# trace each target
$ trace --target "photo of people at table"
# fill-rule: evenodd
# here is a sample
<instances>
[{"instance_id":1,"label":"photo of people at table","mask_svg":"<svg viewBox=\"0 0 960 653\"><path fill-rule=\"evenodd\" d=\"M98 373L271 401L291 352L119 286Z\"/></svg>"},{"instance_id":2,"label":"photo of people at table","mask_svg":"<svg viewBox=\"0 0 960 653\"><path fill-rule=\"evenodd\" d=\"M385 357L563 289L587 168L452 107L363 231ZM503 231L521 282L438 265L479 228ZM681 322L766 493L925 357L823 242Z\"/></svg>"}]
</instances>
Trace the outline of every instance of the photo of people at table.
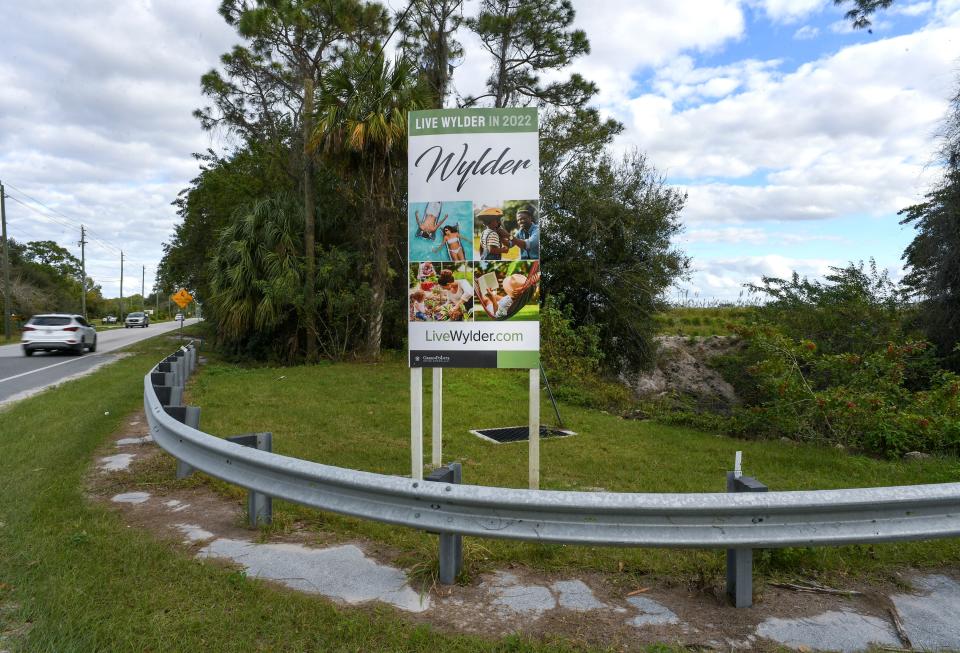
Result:
<instances>
[{"instance_id":1,"label":"photo of people at table","mask_svg":"<svg viewBox=\"0 0 960 653\"><path fill-rule=\"evenodd\" d=\"M474 321L493 321L514 320L539 321L539 261L482 261L474 263Z\"/></svg>"},{"instance_id":2,"label":"photo of people at table","mask_svg":"<svg viewBox=\"0 0 960 653\"><path fill-rule=\"evenodd\" d=\"M409 261L418 261L461 262L471 260L473 232L472 202L466 201L431 201L425 202L410 203L408 210L408 227Z\"/></svg>"},{"instance_id":3,"label":"photo of people at table","mask_svg":"<svg viewBox=\"0 0 960 653\"><path fill-rule=\"evenodd\" d=\"M508 200L497 202L474 202L474 227L473 238L474 260L492 261L507 260L540 260L539 203L535 200Z\"/></svg>"},{"instance_id":4,"label":"photo of people at table","mask_svg":"<svg viewBox=\"0 0 960 653\"><path fill-rule=\"evenodd\" d=\"M444 321L471 321L474 304L474 289L472 264L434 261L410 263L408 277L408 297L409 321L423 322Z\"/></svg>"}]
</instances>

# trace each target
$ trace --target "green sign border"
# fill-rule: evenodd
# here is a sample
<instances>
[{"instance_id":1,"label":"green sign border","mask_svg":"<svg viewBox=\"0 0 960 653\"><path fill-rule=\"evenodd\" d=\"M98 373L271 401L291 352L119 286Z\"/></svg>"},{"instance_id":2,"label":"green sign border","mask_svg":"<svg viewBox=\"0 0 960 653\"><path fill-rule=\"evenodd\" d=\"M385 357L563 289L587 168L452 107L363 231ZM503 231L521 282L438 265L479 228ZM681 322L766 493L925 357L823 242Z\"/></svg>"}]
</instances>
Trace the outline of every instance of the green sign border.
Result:
<instances>
[{"instance_id":1,"label":"green sign border","mask_svg":"<svg viewBox=\"0 0 960 653\"><path fill-rule=\"evenodd\" d=\"M443 134L492 133L517 133L538 131L538 110L534 107L496 109L492 108L444 109L408 112L408 129L410 137ZM424 127L422 121L437 118L436 126ZM444 118L448 124L444 124Z\"/></svg>"},{"instance_id":2,"label":"green sign border","mask_svg":"<svg viewBox=\"0 0 960 653\"><path fill-rule=\"evenodd\" d=\"M509 351L501 350L497 352L497 368L532 369L537 368L540 363L540 351Z\"/></svg>"}]
</instances>

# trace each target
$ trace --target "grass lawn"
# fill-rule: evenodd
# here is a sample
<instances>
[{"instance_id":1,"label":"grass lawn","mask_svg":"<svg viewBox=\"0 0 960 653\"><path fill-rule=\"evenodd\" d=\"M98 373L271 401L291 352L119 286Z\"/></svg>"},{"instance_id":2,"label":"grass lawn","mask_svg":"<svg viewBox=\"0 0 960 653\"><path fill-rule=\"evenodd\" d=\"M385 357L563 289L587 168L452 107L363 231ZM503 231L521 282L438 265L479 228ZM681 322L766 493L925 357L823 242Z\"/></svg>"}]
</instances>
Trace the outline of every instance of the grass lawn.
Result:
<instances>
[{"instance_id":1,"label":"grass lawn","mask_svg":"<svg viewBox=\"0 0 960 653\"><path fill-rule=\"evenodd\" d=\"M0 650L73 652L114 651L353 651L554 652L574 650L562 642L537 644L513 637L491 643L478 638L443 636L426 626L411 624L385 608L341 609L322 599L272 587L215 564L192 559L176 546L127 527L114 512L86 501L82 485L94 452L131 412L142 408L142 377L151 365L174 347L168 338L146 340L131 350L138 353L89 376L21 402L0 413L0 593Z\"/></svg>"},{"instance_id":2,"label":"grass lawn","mask_svg":"<svg viewBox=\"0 0 960 653\"><path fill-rule=\"evenodd\" d=\"M748 306L719 306L717 307L672 307L666 311L656 316L656 322L659 333L663 335L701 336L724 335L733 335L733 326L745 324L755 313L755 308Z\"/></svg>"},{"instance_id":3,"label":"grass lawn","mask_svg":"<svg viewBox=\"0 0 960 653\"><path fill-rule=\"evenodd\" d=\"M603 412L562 405L561 410L567 425L580 434L571 438L544 441L541 445L542 488L568 490L604 488L613 491L688 492L722 491L736 450L743 450L745 471L777 490L844 488L957 481L960 477L958 460L885 461L815 446L737 440L680 427L626 420ZM242 368L214 360L198 374L189 391L190 403L202 407L202 429L222 436L255 431L273 431L275 452L325 463L388 474L409 475L408 371L403 358L393 357L379 364L348 363L286 368ZM514 370L448 370L444 374L445 429L444 461L461 460L466 483L514 487L526 487L527 451L525 444L495 445L468 434L471 428L524 424L527 410L526 374ZM620 572L624 576L650 574L691 582L720 578L724 568L723 552L644 549L614 549L520 543L503 540L466 538L468 572L517 561L542 569L584 569ZM773 575L819 574L834 578L843 574L884 575L896 565L934 566L960 563L960 539L940 541L773 551L758 554L758 570ZM275 530L301 520L351 536L371 537L409 551L411 565L435 555L435 538L417 531L327 514L279 502L275 509ZM549 402L543 400L542 422L555 423ZM210 482L241 500L246 494L217 481ZM424 448L429 461L429 413Z\"/></svg>"}]
</instances>

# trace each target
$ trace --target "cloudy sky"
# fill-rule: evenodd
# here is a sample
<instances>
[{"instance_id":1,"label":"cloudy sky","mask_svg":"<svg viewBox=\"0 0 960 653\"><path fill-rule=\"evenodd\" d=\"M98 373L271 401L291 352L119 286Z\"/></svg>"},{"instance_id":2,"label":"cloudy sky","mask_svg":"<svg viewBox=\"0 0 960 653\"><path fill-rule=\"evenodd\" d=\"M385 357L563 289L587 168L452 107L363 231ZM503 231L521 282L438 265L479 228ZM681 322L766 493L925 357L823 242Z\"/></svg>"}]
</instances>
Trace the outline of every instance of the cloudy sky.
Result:
<instances>
[{"instance_id":1,"label":"cloudy sky","mask_svg":"<svg viewBox=\"0 0 960 653\"><path fill-rule=\"evenodd\" d=\"M641 147L670 181L689 192L680 245L693 257L694 273L684 286L688 297L737 299L743 284L765 274L822 274L829 266L872 257L899 276L901 252L912 234L897 223L896 211L919 199L935 175L935 133L955 83L960 46L960 0L897 0L892 10L877 15L872 33L851 30L831 0L576 0L578 23L589 35L593 51L574 68L600 85L599 107L627 125L618 148ZM52 239L78 253L79 223L91 229L87 269L112 297L119 291L119 250L126 254L124 293L138 292L142 265L148 286L177 216L170 203L199 170L190 153L228 146L219 137L202 132L190 112L202 103L198 80L237 39L216 13L217 0L131 0L122 3L33 1L8 5L0 29L0 179L7 185L9 233L18 240ZM467 56L455 75L458 91L468 95L485 78L489 65L466 34Z\"/></svg>"}]
</instances>

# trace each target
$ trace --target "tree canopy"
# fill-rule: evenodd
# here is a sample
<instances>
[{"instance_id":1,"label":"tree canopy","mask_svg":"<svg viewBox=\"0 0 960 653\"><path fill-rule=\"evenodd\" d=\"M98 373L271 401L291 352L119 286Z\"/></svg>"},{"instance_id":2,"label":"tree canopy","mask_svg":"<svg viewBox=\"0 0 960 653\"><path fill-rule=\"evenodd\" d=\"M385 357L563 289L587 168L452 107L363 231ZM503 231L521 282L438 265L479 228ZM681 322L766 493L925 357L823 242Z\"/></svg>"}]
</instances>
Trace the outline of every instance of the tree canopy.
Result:
<instances>
[{"instance_id":1,"label":"tree canopy","mask_svg":"<svg viewBox=\"0 0 960 653\"><path fill-rule=\"evenodd\" d=\"M221 342L234 353L304 361L356 353L375 358L383 347L402 347L406 333L405 253L401 236L406 220L406 112L453 103L474 106L538 106L541 118L541 220L544 227L544 289L574 321L573 326L600 325L608 364L644 364L652 360L652 314L669 284L686 270L686 259L669 244L678 229L684 195L668 187L640 152L618 161L608 150L623 126L588 105L597 87L577 74L563 74L590 47L586 33L573 27L574 11L570 0L482 0L470 16L462 0L411 0L390 18L381 4L356 0L222 0L220 13L244 41L222 57L220 67L202 76L201 87L210 104L195 112L203 127L230 135L231 152L198 154L202 171L174 202L182 220L166 246L158 283L166 290L185 285L205 301ZM451 82L452 70L469 56L458 40L464 29L475 32L493 61L486 94L462 99ZM386 41L394 32L400 35L396 62L383 57ZM604 261L600 274L590 267ZM332 306L350 315L333 315Z\"/></svg>"}]
</instances>

